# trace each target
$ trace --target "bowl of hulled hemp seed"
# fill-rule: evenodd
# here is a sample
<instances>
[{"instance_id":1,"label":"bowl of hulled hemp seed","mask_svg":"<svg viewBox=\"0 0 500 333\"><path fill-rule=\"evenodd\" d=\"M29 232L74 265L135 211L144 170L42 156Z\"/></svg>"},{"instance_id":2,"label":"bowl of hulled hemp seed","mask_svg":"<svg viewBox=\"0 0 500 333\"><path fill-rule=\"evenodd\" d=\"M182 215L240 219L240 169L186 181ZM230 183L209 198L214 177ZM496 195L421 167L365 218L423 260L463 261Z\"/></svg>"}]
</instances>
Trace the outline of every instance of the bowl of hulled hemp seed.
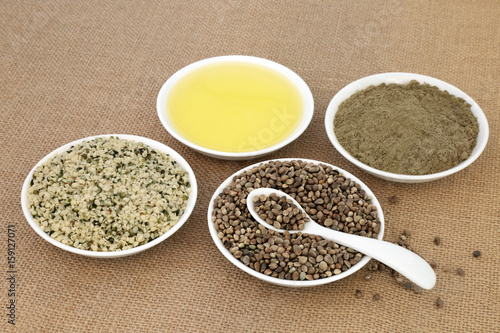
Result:
<instances>
[{"instance_id":1,"label":"bowl of hulled hemp seed","mask_svg":"<svg viewBox=\"0 0 500 333\"><path fill-rule=\"evenodd\" d=\"M484 113L476 102L464 92L450 84L432 77L408 73L383 73L362 78L347 85L334 96L327 109L325 117L325 126L328 137L337 151L344 157L359 168L373 175L389 181L408 183L418 183L436 180L460 171L474 162L483 151L488 141L489 131L488 123Z\"/></svg>"},{"instance_id":2,"label":"bowl of hulled hemp seed","mask_svg":"<svg viewBox=\"0 0 500 333\"><path fill-rule=\"evenodd\" d=\"M254 205L260 209L259 216L265 215L266 221L274 226L278 224L288 231L278 232L268 229L254 219L247 208L247 196L256 188L274 188L292 196L312 219L324 227L361 236L382 240L384 232L384 217L378 200L369 188L353 175L332 165L314 160L288 158L260 162L241 169L226 179L214 193L209 204L207 215L209 230L214 243L226 259L240 269L252 276L273 284L291 287L309 287L330 283L349 276L363 267L371 258L355 250L317 236L300 232L304 228L304 223L293 210L270 198L260 198ZM295 233L288 230L300 231Z\"/></svg>"},{"instance_id":3,"label":"bowl of hulled hemp seed","mask_svg":"<svg viewBox=\"0 0 500 333\"><path fill-rule=\"evenodd\" d=\"M159 244L178 230L187 220L194 208L197 196L197 184L194 172L184 158L172 149L159 142L139 136L117 134L88 137L69 143L53 151L38 162L28 175L22 188L21 201L23 212L28 222L35 232L48 242L66 251L91 257L104 258L122 257L138 253Z\"/></svg>"}]
</instances>

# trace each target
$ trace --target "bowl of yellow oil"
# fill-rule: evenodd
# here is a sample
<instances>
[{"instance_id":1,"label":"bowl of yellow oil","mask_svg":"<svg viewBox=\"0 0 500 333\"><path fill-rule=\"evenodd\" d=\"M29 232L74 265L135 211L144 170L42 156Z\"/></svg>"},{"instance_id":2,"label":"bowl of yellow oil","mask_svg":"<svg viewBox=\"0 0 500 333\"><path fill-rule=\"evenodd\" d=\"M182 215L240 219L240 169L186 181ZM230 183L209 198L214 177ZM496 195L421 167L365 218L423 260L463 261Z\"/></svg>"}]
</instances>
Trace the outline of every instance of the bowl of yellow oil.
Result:
<instances>
[{"instance_id":1,"label":"bowl of yellow oil","mask_svg":"<svg viewBox=\"0 0 500 333\"><path fill-rule=\"evenodd\" d=\"M312 119L314 108L313 97L307 84L294 72L285 66L269 60L251 56L231 55L205 59L191 64L181 69L170 77L161 88L157 101L157 110L159 119L167 131L180 142L202 153L216 158L238 160L255 158L276 151L298 138L305 130Z\"/></svg>"}]
</instances>

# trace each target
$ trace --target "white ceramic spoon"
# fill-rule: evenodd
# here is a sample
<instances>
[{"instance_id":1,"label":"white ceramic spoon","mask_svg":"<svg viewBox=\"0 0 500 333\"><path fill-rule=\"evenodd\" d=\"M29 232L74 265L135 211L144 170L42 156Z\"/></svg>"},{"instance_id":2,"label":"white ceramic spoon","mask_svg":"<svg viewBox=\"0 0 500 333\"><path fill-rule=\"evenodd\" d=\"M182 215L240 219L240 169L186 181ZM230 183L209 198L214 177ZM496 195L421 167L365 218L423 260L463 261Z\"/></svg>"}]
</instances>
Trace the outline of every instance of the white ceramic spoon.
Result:
<instances>
[{"instance_id":1,"label":"white ceramic spoon","mask_svg":"<svg viewBox=\"0 0 500 333\"><path fill-rule=\"evenodd\" d=\"M377 239L364 237L333 230L322 226L314 222L308 215L309 221L304 224L304 229L296 231L288 231L290 234L298 232L317 235L325 239L333 241L341 245L346 246L362 253L379 261L392 268L419 286L425 289L429 289L433 288L436 282L436 277L435 273L428 263L422 258L416 254L398 245ZM254 196L264 195L267 197L274 193L279 197L284 196L292 200L294 204L306 214L301 205L296 202L291 196L281 191L268 188L258 188L250 192L247 198L247 206L254 219L269 229L278 232L284 232L284 229L277 229L262 220L255 210Z\"/></svg>"}]
</instances>

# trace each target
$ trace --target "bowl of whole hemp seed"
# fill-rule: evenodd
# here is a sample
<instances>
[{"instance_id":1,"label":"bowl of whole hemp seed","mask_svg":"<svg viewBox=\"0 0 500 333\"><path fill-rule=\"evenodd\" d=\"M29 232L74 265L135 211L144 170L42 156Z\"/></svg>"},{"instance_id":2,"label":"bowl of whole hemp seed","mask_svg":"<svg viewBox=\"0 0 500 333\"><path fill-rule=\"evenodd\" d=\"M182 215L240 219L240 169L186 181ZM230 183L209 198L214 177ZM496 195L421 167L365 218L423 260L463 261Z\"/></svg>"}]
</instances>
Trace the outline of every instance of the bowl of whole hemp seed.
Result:
<instances>
[{"instance_id":1,"label":"bowl of whole hemp seed","mask_svg":"<svg viewBox=\"0 0 500 333\"><path fill-rule=\"evenodd\" d=\"M418 183L436 180L460 171L470 165L480 156L488 141L489 129L485 115L476 102L461 90L443 81L427 76L408 73L384 73L365 77L351 83L339 91L330 102L325 115L325 126L328 137L338 152L357 167L373 175L386 180L405 183Z\"/></svg>"},{"instance_id":2,"label":"bowl of whole hemp seed","mask_svg":"<svg viewBox=\"0 0 500 333\"><path fill-rule=\"evenodd\" d=\"M209 204L207 216L210 233L215 244L222 254L234 265L252 276L274 284L293 287L305 287L325 284L347 277L362 268L371 258L354 250L312 234L277 232L268 229L253 219L246 205L247 196L255 188L272 188L280 190L294 198L311 218L324 227L361 236L382 239L384 232L384 217L378 200L368 187L353 175L332 165L314 160L287 158L256 163L238 171L226 179L214 193ZM292 217L291 213L278 203L261 197L260 207L271 220L286 222ZM294 227L301 231L300 224L295 223Z\"/></svg>"},{"instance_id":3,"label":"bowl of whole hemp seed","mask_svg":"<svg viewBox=\"0 0 500 333\"><path fill-rule=\"evenodd\" d=\"M195 205L197 194L197 185L195 175L188 163L174 150L156 141L138 136L113 134L89 137L69 143L57 149L38 162L28 175L22 188L21 202L24 215L35 232L48 242L64 250L85 256L101 258L115 258L135 254L155 246L175 233L187 220Z\"/></svg>"}]
</instances>

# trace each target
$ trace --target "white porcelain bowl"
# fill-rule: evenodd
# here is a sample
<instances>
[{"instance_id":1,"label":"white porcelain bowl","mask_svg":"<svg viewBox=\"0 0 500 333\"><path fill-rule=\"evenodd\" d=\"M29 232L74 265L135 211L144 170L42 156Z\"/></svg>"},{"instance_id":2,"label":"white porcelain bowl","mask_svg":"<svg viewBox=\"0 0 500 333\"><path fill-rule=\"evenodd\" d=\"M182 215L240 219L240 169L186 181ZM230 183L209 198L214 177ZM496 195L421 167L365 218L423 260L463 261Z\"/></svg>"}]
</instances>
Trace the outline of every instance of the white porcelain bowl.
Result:
<instances>
[{"instance_id":1,"label":"white porcelain bowl","mask_svg":"<svg viewBox=\"0 0 500 333\"><path fill-rule=\"evenodd\" d=\"M162 124L169 133L179 141L188 146L206 155L217 158L229 160L242 160L256 158L268 154L281 148L290 143L300 136L305 130L313 117L314 105L312 94L308 86L296 73L284 66L275 62L265 59L251 56L233 55L209 58L193 63L181 69L170 77L161 88L157 100L157 110L158 116ZM240 62L264 66L279 73L291 81L301 94L304 104L303 114L299 124L294 132L280 142L268 148L246 152L229 152L219 151L203 147L190 141L181 135L172 125L167 115L167 102L171 91L178 81L193 71L203 67L218 63L223 63L226 62Z\"/></svg>"},{"instance_id":2,"label":"white porcelain bowl","mask_svg":"<svg viewBox=\"0 0 500 333\"><path fill-rule=\"evenodd\" d=\"M217 189L210 200L207 216L210 233L215 244L220 251L229 261L240 269L253 276L273 284L292 287L310 287L325 284L342 279L354 273L367 264L371 257L365 256L355 265L346 271L340 274L325 278L309 281L310 280L298 281L281 279L265 275L252 269L233 256L224 246L218 234L212 221L213 205L214 201L223 190L227 186L231 183L233 178L243 172L265 163L272 161L285 161L300 160L306 162L311 162L315 164L323 164L337 170L344 176L359 184L368 196L372 198L372 205L376 206L378 215L380 222L380 231L377 239L382 240L385 228L383 213L379 202L371 190L362 182L358 178L346 171L327 163L314 160L294 158L285 158L283 159L269 160L253 164L238 171L226 179Z\"/></svg>"},{"instance_id":3,"label":"white porcelain bowl","mask_svg":"<svg viewBox=\"0 0 500 333\"><path fill-rule=\"evenodd\" d=\"M434 78L418 74L404 73L384 73L365 77L351 83L339 91L332 99L327 109L325 117L325 126L328 137L336 149L349 161L361 169L373 175L386 180L404 183L418 183L431 181L439 179L460 171L475 161L480 155L484 149L488 141L489 131L487 120L482 110L474 100L462 91L448 83ZM409 175L397 174L380 170L369 166L350 155L340 144L335 135L334 118L340 104L356 92L367 88L373 85L378 85L384 83L388 84L392 83L403 84L409 83L412 79L422 83L426 83L437 87L441 90L445 90L455 96L462 98L471 105L471 110L473 114L477 119L479 126L479 131L477 139L477 143L469 158L452 168L442 172L426 175Z\"/></svg>"},{"instance_id":4,"label":"white porcelain bowl","mask_svg":"<svg viewBox=\"0 0 500 333\"><path fill-rule=\"evenodd\" d=\"M21 203L23 212L29 224L37 234L50 243L64 250L74 253L90 257L105 258L113 258L122 257L138 253L150 248L162 242L176 232L186 221L192 212L194 208L197 196L197 184L194 172L184 158L175 151L162 143L146 138L132 135L114 134L93 136L71 142L53 151L38 162L28 175L23 185L21 195ZM86 141L92 140L99 137L108 138L112 136L131 141L141 142L157 150L170 155L185 171L189 173L189 179L191 186L191 191L185 211L177 223L170 229L159 237L143 245L126 250L105 252L99 251L82 250L62 243L54 239L47 235L33 218L29 210L27 192L29 188L35 169L49 160L56 154L60 154L70 149L71 147Z\"/></svg>"}]
</instances>

